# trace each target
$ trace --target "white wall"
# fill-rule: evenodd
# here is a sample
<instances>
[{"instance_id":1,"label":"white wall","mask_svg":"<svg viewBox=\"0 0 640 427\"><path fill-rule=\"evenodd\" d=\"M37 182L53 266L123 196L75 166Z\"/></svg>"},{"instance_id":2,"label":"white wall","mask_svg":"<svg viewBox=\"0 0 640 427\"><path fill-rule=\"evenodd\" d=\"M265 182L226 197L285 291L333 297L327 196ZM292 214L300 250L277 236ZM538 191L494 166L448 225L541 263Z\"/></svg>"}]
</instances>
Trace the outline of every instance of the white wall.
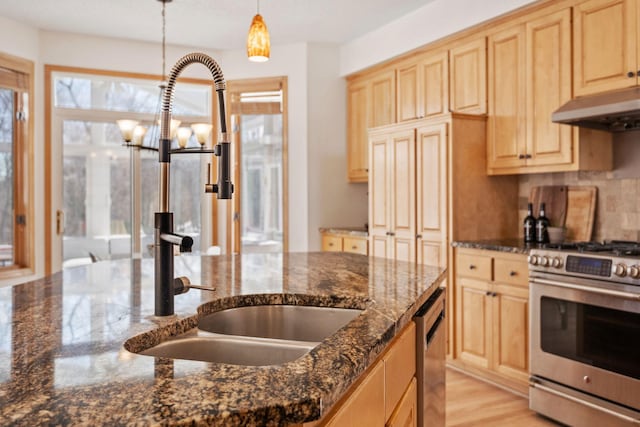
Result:
<instances>
[{"instance_id":1,"label":"white wall","mask_svg":"<svg viewBox=\"0 0 640 427\"><path fill-rule=\"evenodd\" d=\"M434 0L421 8L344 45L340 48L340 75L345 76L391 58L492 18L533 2L532 0L495 0L489 1L467 0Z\"/></svg>"},{"instance_id":2,"label":"white wall","mask_svg":"<svg viewBox=\"0 0 640 427\"><path fill-rule=\"evenodd\" d=\"M308 152L309 234L309 251L320 250L322 242L317 228L336 226L363 226L367 220L367 184L347 184L346 113L346 84L344 79L339 76L339 46L311 44L308 50L308 114L309 118L308 141Z\"/></svg>"}]
</instances>

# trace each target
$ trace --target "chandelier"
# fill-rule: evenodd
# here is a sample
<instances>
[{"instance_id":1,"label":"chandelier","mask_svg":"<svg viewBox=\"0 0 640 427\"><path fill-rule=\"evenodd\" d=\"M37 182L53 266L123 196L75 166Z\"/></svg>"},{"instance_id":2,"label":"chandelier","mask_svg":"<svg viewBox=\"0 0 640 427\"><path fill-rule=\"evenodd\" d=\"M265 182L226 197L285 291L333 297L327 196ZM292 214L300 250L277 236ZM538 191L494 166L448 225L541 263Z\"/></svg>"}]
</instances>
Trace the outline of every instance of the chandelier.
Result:
<instances>
[{"instance_id":1,"label":"chandelier","mask_svg":"<svg viewBox=\"0 0 640 427\"><path fill-rule=\"evenodd\" d=\"M179 148L171 153L199 151L197 152L206 152L211 150L205 150L207 141L212 129L212 125L208 123L194 123L189 127L180 127L181 120L172 119L170 125L170 139L177 138ZM158 151L157 147L143 145L144 139L147 132L147 127L141 125L139 121L128 119L122 119L116 121L126 146L135 147L154 151ZM160 91L158 101L158 112L162 97L167 86L166 81L166 4L173 0L156 0L162 3L162 80L159 85ZM198 148L186 148L189 140L194 133L200 147ZM159 125L160 121L156 116L155 122ZM150 140L154 141L153 136Z\"/></svg>"}]
</instances>

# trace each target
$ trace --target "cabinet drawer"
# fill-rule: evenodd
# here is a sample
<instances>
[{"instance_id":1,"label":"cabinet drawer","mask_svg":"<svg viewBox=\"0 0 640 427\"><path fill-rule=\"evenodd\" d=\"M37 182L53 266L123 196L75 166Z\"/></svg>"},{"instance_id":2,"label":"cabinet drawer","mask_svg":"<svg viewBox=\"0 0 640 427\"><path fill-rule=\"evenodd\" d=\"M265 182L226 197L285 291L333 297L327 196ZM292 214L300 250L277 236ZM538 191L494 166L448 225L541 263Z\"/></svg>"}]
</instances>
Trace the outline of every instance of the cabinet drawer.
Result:
<instances>
[{"instance_id":1,"label":"cabinet drawer","mask_svg":"<svg viewBox=\"0 0 640 427\"><path fill-rule=\"evenodd\" d=\"M495 271L495 282L511 284L519 286L528 286L528 265L525 256L515 256L512 258L500 258L496 257L494 261L495 263L494 267Z\"/></svg>"},{"instance_id":2,"label":"cabinet drawer","mask_svg":"<svg viewBox=\"0 0 640 427\"><path fill-rule=\"evenodd\" d=\"M342 251L343 249L342 247L343 241L342 237L330 235L322 235L322 251Z\"/></svg>"},{"instance_id":3,"label":"cabinet drawer","mask_svg":"<svg viewBox=\"0 0 640 427\"><path fill-rule=\"evenodd\" d=\"M470 277L490 281L492 280L491 273L491 257L489 256L478 255L469 253L458 253L456 271L457 275L466 277Z\"/></svg>"},{"instance_id":4,"label":"cabinet drawer","mask_svg":"<svg viewBox=\"0 0 640 427\"><path fill-rule=\"evenodd\" d=\"M345 237L343 239L343 248L344 252L356 253L357 254L367 255L367 247L368 243L366 239L363 238Z\"/></svg>"}]
</instances>

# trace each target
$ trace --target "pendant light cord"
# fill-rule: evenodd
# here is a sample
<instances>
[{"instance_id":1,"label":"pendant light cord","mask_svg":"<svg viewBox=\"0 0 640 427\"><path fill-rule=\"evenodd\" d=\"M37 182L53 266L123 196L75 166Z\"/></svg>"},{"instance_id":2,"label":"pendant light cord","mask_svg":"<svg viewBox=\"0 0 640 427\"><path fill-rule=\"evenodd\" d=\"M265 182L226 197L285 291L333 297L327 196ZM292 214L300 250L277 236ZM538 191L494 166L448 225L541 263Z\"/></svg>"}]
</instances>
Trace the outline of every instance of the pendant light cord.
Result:
<instances>
[{"instance_id":1,"label":"pendant light cord","mask_svg":"<svg viewBox=\"0 0 640 427\"><path fill-rule=\"evenodd\" d=\"M166 16L165 14L166 2L162 0L162 82L166 81L166 56L165 52L166 48L165 49L166 37Z\"/></svg>"}]
</instances>

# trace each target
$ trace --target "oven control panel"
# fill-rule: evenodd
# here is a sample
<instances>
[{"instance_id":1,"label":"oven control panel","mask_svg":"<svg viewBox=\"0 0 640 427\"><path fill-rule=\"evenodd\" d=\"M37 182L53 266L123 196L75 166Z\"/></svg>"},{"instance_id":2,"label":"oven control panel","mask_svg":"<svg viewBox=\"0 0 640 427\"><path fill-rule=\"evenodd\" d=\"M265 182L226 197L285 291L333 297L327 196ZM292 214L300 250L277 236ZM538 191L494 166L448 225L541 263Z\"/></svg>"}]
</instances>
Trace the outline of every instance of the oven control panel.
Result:
<instances>
[{"instance_id":1,"label":"oven control panel","mask_svg":"<svg viewBox=\"0 0 640 427\"><path fill-rule=\"evenodd\" d=\"M584 254L577 251L563 251L539 249L533 249L528 258L530 272L536 271L555 274L582 277L640 286L640 259L636 257L623 257L617 256Z\"/></svg>"},{"instance_id":2,"label":"oven control panel","mask_svg":"<svg viewBox=\"0 0 640 427\"><path fill-rule=\"evenodd\" d=\"M591 276L606 277L610 277L612 270L612 261L609 259L595 258L583 256L567 255L566 271L570 272L583 274Z\"/></svg>"}]
</instances>

